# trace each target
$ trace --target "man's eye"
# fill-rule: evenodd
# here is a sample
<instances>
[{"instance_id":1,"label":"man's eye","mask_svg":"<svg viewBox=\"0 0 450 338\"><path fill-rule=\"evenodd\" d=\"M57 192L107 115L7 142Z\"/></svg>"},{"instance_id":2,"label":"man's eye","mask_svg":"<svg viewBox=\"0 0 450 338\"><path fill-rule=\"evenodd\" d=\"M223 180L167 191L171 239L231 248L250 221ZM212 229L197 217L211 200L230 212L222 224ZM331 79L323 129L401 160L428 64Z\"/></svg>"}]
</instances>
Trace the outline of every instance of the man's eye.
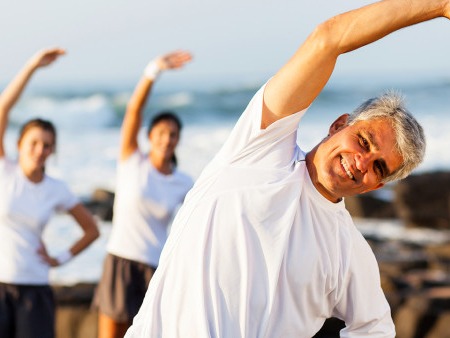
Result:
<instances>
[{"instance_id":1,"label":"man's eye","mask_svg":"<svg viewBox=\"0 0 450 338\"><path fill-rule=\"evenodd\" d=\"M366 150L369 149L369 143L364 137L360 136L360 140L361 146L363 146Z\"/></svg>"},{"instance_id":2,"label":"man's eye","mask_svg":"<svg viewBox=\"0 0 450 338\"><path fill-rule=\"evenodd\" d=\"M376 162L375 164L376 170L377 171L379 176L382 177L383 177L383 169L380 163Z\"/></svg>"}]
</instances>

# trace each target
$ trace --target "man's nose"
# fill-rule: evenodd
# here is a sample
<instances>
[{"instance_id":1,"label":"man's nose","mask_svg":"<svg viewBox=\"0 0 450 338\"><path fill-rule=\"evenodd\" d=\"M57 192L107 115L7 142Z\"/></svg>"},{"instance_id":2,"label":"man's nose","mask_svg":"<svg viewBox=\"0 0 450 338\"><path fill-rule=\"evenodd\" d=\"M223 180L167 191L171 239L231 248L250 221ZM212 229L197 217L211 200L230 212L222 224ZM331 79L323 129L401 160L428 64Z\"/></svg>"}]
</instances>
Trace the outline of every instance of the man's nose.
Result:
<instances>
[{"instance_id":1,"label":"man's nose","mask_svg":"<svg viewBox=\"0 0 450 338\"><path fill-rule=\"evenodd\" d=\"M357 154L355 158L355 164L357 169L362 173L368 172L367 171L373 158L373 154L369 153L364 153L366 154Z\"/></svg>"}]
</instances>

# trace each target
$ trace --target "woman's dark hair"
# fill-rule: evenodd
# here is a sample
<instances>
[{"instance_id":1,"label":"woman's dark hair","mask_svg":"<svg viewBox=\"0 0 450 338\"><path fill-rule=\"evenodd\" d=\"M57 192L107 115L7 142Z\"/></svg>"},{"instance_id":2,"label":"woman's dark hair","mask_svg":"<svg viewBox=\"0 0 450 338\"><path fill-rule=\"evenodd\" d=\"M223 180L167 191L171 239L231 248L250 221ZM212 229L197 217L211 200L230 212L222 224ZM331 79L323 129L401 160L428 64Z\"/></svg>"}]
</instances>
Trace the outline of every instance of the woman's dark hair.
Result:
<instances>
[{"instance_id":1,"label":"woman's dark hair","mask_svg":"<svg viewBox=\"0 0 450 338\"><path fill-rule=\"evenodd\" d=\"M147 135L149 135L153 128L159 123L163 121L170 121L174 122L177 126L178 128L178 132L181 133L182 127L182 123L178 116L174 113L170 111L163 111L152 117L151 121L150 121L147 133ZM177 166L177 159L175 153L174 153L171 160L174 166Z\"/></svg>"},{"instance_id":2,"label":"woman's dark hair","mask_svg":"<svg viewBox=\"0 0 450 338\"><path fill-rule=\"evenodd\" d=\"M57 136L56 129L52 122L43 119L37 118L36 118L26 122L21 128L18 140L20 144L20 142L28 130L35 127L40 128L43 130L50 132L53 135L54 143L53 145L55 149L56 145L56 140Z\"/></svg>"}]
</instances>

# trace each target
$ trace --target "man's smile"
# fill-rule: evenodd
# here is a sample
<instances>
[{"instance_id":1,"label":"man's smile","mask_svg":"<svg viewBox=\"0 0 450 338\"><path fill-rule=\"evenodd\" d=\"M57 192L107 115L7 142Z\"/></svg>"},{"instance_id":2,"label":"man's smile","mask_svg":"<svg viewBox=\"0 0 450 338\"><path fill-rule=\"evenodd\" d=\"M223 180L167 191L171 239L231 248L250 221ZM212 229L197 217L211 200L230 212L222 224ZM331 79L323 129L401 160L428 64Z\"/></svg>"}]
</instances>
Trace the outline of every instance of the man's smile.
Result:
<instances>
[{"instance_id":1,"label":"man's smile","mask_svg":"<svg viewBox=\"0 0 450 338\"><path fill-rule=\"evenodd\" d=\"M343 168L348 177L352 180L355 180L354 176L350 170L349 167L348 163L346 162L342 156L341 157L340 161Z\"/></svg>"}]
</instances>

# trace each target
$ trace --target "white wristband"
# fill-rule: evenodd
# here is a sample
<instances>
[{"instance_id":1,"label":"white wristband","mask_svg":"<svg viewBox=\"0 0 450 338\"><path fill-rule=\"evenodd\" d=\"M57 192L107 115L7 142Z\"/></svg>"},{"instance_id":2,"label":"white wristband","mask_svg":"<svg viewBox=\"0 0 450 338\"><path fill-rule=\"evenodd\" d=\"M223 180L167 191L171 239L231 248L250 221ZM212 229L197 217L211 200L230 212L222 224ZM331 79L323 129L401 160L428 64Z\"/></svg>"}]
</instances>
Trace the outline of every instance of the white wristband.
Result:
<instances>
[{"instance_id":1,"label":"white wristband","mask_svg":"<svg viewBox=\"0 0 450 338\"><path fill-rule=\"evenodd\" d=\"M58 257L57 255L56 259L60 265L64 264L69 261L69 260L73 258L73 256L69 249L64 251L58 254Z\"/></svg>"},{"instance_id":2,"label":"white wristband","mask_svg":"<svg viewBox=\"0 0 450 338\"><path fill-rule=\"evenodd\" d=\"M144 70L144 76L148 79L152 80L156 80L159 75L161 72L161 70L158 65L156 61L151 61L146 67Z\"/></svg>"}]
</instances>

